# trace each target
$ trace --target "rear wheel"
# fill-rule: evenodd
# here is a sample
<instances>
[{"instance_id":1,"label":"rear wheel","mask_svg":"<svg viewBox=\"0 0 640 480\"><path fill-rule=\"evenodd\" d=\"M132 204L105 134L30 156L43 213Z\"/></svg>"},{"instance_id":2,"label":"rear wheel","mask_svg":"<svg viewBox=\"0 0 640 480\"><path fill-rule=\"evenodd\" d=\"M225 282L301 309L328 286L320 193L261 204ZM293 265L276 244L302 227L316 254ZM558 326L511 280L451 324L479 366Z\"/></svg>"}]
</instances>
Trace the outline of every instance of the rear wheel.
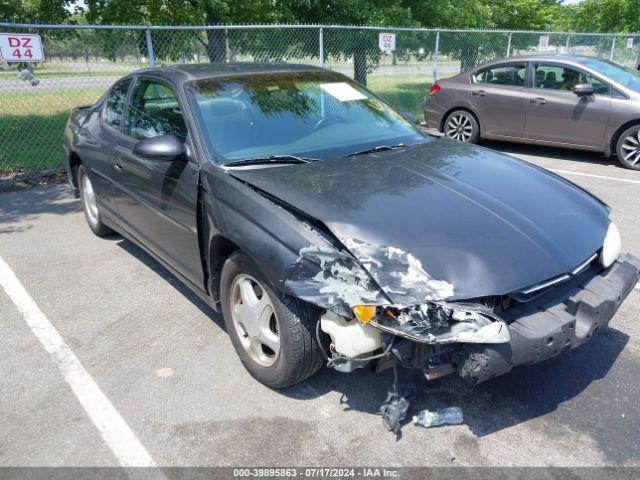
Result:
<instances>
[{"instance_id":1,"label":"rear wheel","mask_svg":"<svg viewBox=\"0 0 640 480\"><path fill-rule=\"evenodd\" d=\"M474 115L465 110L456 110L448 115L444 124L444 135L448 138L460 141L464 143L477 143L480 137L479 125Z\"/></svg>"},{"instance_id":2,"label":"rear wheel","mask_svg":"<svg viewBox=\"0 0 640 480\"><path fill-rule=\"evenodd\" d=\"M283 388L297 383L313 375L322 365L324 357L315 337L315 326L320 316L320 309L295 298L287 296L272 289L248 257L239 251L230 256L223 266L220 282L220 295L225 326L237 353L248 372L261 383L274 388Z\"/></svg>"},{"instance_id":3,"label":"rear wheel","mask_svg":"<svg viewBox=\"0 0 640 480\"><path fill-rule=\"evenodd\" d=\"M620 163L627 168L636 170L640 170L640 125L634 125L621 134L617 142L616 149L617 157Z\"/></svg>"},{"instance_id":4,"label":"rear wheel","mask_svg":"<svg viewBox=\"0 0 640 480\"><path fill-rule=\"evenodd\" d=\"M101 219L101 213L98 206L94 189L91 181L84 166L80 165L78 168L77 180L84 213L86 220L94 234L100 237L106 236L115 232L104 224Z\"/></svg>"}]
</instances>

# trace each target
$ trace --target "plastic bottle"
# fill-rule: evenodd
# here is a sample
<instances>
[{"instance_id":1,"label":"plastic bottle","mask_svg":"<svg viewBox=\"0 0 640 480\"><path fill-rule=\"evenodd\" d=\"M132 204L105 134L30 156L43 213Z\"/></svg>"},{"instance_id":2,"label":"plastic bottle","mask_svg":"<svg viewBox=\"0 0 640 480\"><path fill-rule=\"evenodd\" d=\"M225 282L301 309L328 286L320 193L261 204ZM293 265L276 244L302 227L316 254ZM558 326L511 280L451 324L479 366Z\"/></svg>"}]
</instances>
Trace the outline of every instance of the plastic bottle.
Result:
<instances>
[{"instance_id":1,"label":"plastic bottle","mask_svg":"<svg viewBox=\"0 0 640 480\"><path fill-rule=\"evenodd\" d=\"M458 407L451 407L449 408L439 409L434 412L427 410L420 411L417 416L413 416L413 424L427 428L447 424L461 424L463 421L463 411Z\"/></svg>"}]
</instances>

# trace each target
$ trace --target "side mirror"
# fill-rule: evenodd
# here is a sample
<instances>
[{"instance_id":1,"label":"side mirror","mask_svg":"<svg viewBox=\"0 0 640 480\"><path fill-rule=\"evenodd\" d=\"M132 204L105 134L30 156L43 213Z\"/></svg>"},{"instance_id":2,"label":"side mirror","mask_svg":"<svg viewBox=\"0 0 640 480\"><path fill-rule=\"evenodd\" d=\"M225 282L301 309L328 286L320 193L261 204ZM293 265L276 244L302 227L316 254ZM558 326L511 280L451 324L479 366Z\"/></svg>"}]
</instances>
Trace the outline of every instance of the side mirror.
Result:
<instances>
[{"instance_id":1,"label":"side mirror","mask_svg":"<svg viewBox=\"0 0 640 480\"><path fill-rule=\"evenodd\" d=\"M185 145L174 133L169 134L155 137L142 140L135 144L132 151L134 155L147 159L162 161L172 161L186 156L186 149Z\"/></svg>"},{"instance_id":2,"label":"side mirror","mask_svg":"<svg viewBox=\"0 0 640 480\"><path fill-rule=\"evenodd\" d=\"M399 111L400 115L406 120L414 124L416 123L416 121L415 117L411 114L407 112L403 111Z\"/></svg>"},{"instance_id":3,"label":"side mirror","mask_svg":"<svg viewBox=\"0 0 640 480\"><path fill-rule=\"evenodd\" d=\"M593 85L588 83L581 83L583 84L578 84L573 87L573 91L578 97L589 96L594 94L595 90Z\"/></svg>"}]
</instances>

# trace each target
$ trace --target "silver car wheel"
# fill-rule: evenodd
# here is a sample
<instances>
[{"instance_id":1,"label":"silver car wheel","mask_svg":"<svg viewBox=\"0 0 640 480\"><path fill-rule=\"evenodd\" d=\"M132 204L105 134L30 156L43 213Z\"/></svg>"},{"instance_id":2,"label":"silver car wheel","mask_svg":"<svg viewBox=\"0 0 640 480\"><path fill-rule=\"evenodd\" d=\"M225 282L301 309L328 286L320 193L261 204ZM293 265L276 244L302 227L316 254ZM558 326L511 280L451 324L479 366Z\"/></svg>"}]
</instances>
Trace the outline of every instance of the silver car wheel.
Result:
<instances>
[{"instance_id":1,"label":"silver car wheel","mask_svg":"<svg viewBox=\"0 0 640 480\"><path fill-rule=\"evenodd\" d=\"M621 146L622 154L623 155L622 160L629 165L634 166L640 161L640 129L637 130L630 133L632 134L626 136Z\"/></svg>"},{"instance_id":2,"label":"silver car wheel","mask_svg":"<svg viewBox=\"0 0 640 480\"><path fill-rule=\"evenodd\" d=\"M447 137L466 143L472 138L473 133L473 126L468 116L463 114L455 114L448 119L445 131Z\"/></svg>"},{"instance_id":3,"label":"silver car wheel","mask_svg":"<svg viewBox=\"0 0 640 480\"><path fill-rule=\"evenodd\" d=\"M276 363L280 350L280 339L274 307L266 291L256 279L246 274L240 274L233 281L231 288L231 316L242 345L253 360L265 367L270 367Z\"/></svg>"},{"instance_id":4,"label":"silver car wheel","mask_svg":"<svg viewBox=\"0 0 640 480\"><path fill-rule=\"evenodd\" d=\"M95 193L89 178L86 174L82 175L81 184L81 193L83 205L88 218L90 223L94 225L98 225L98 217L99 213Z\"/></svg>"}]
</instances>

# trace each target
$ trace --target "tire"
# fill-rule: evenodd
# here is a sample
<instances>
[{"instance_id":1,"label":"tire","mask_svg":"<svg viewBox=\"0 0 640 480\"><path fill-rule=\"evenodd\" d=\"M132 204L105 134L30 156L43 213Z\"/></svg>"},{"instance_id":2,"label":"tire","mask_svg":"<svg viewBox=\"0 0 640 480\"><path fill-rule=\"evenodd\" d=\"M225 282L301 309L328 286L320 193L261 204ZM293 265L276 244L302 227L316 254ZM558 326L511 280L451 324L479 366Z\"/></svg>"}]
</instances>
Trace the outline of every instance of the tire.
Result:
<instances>
[{"instance_id":1,"label":"tire","mask_svg":"<svg viewBox=\"0 0 640 480\"><path fill-rule=\"evenodd\" d=\"M640 170L640 124L631 127L624 131L617 140L616 149L617 158L621 165L627 168L635 170Z\"/></svg>"},{"instance_id":2,"label":"tire","mask_svg":"<svg viewBox=\"0 0 640 480\"><path fill-rule=\"evenodd\" d=\"M465 110L455 110L446 117L443 128L445 137L465 143L477 143L480 138L480 131L478 123L474 115Z\"/></svg>"},{"instance_id":3,"label":"tire","mask_svg":"<svg viewBox=\"0 0 640 480\"><path fill-rule=\"evenodd\" d=\"M235 349L246 370L257 380L267 386L274 388L284 388L300 382L308 378L318 371L323 364L324 356L315 338L315 328L322 311L314 306L276 291L271 287L248 257L241 252L235 252L226 261L222 269L220 281L220 295L225 326ZM277 351L275 345L276 336L278 340Z\"/></svg>"},{"instance_id":4,"label":"tire","mask_svg":"<svg viewBox=\"0 0 640 480\"><path fill-rule=\"evenodd\" d=\"M94 234L100 237L111 235L115 232L101 221L102 216L96 201L96 198L91 181L84 166L79 165L77 175L77 182L85 218L90 228Z\"/></svg>"}]
</instances>

